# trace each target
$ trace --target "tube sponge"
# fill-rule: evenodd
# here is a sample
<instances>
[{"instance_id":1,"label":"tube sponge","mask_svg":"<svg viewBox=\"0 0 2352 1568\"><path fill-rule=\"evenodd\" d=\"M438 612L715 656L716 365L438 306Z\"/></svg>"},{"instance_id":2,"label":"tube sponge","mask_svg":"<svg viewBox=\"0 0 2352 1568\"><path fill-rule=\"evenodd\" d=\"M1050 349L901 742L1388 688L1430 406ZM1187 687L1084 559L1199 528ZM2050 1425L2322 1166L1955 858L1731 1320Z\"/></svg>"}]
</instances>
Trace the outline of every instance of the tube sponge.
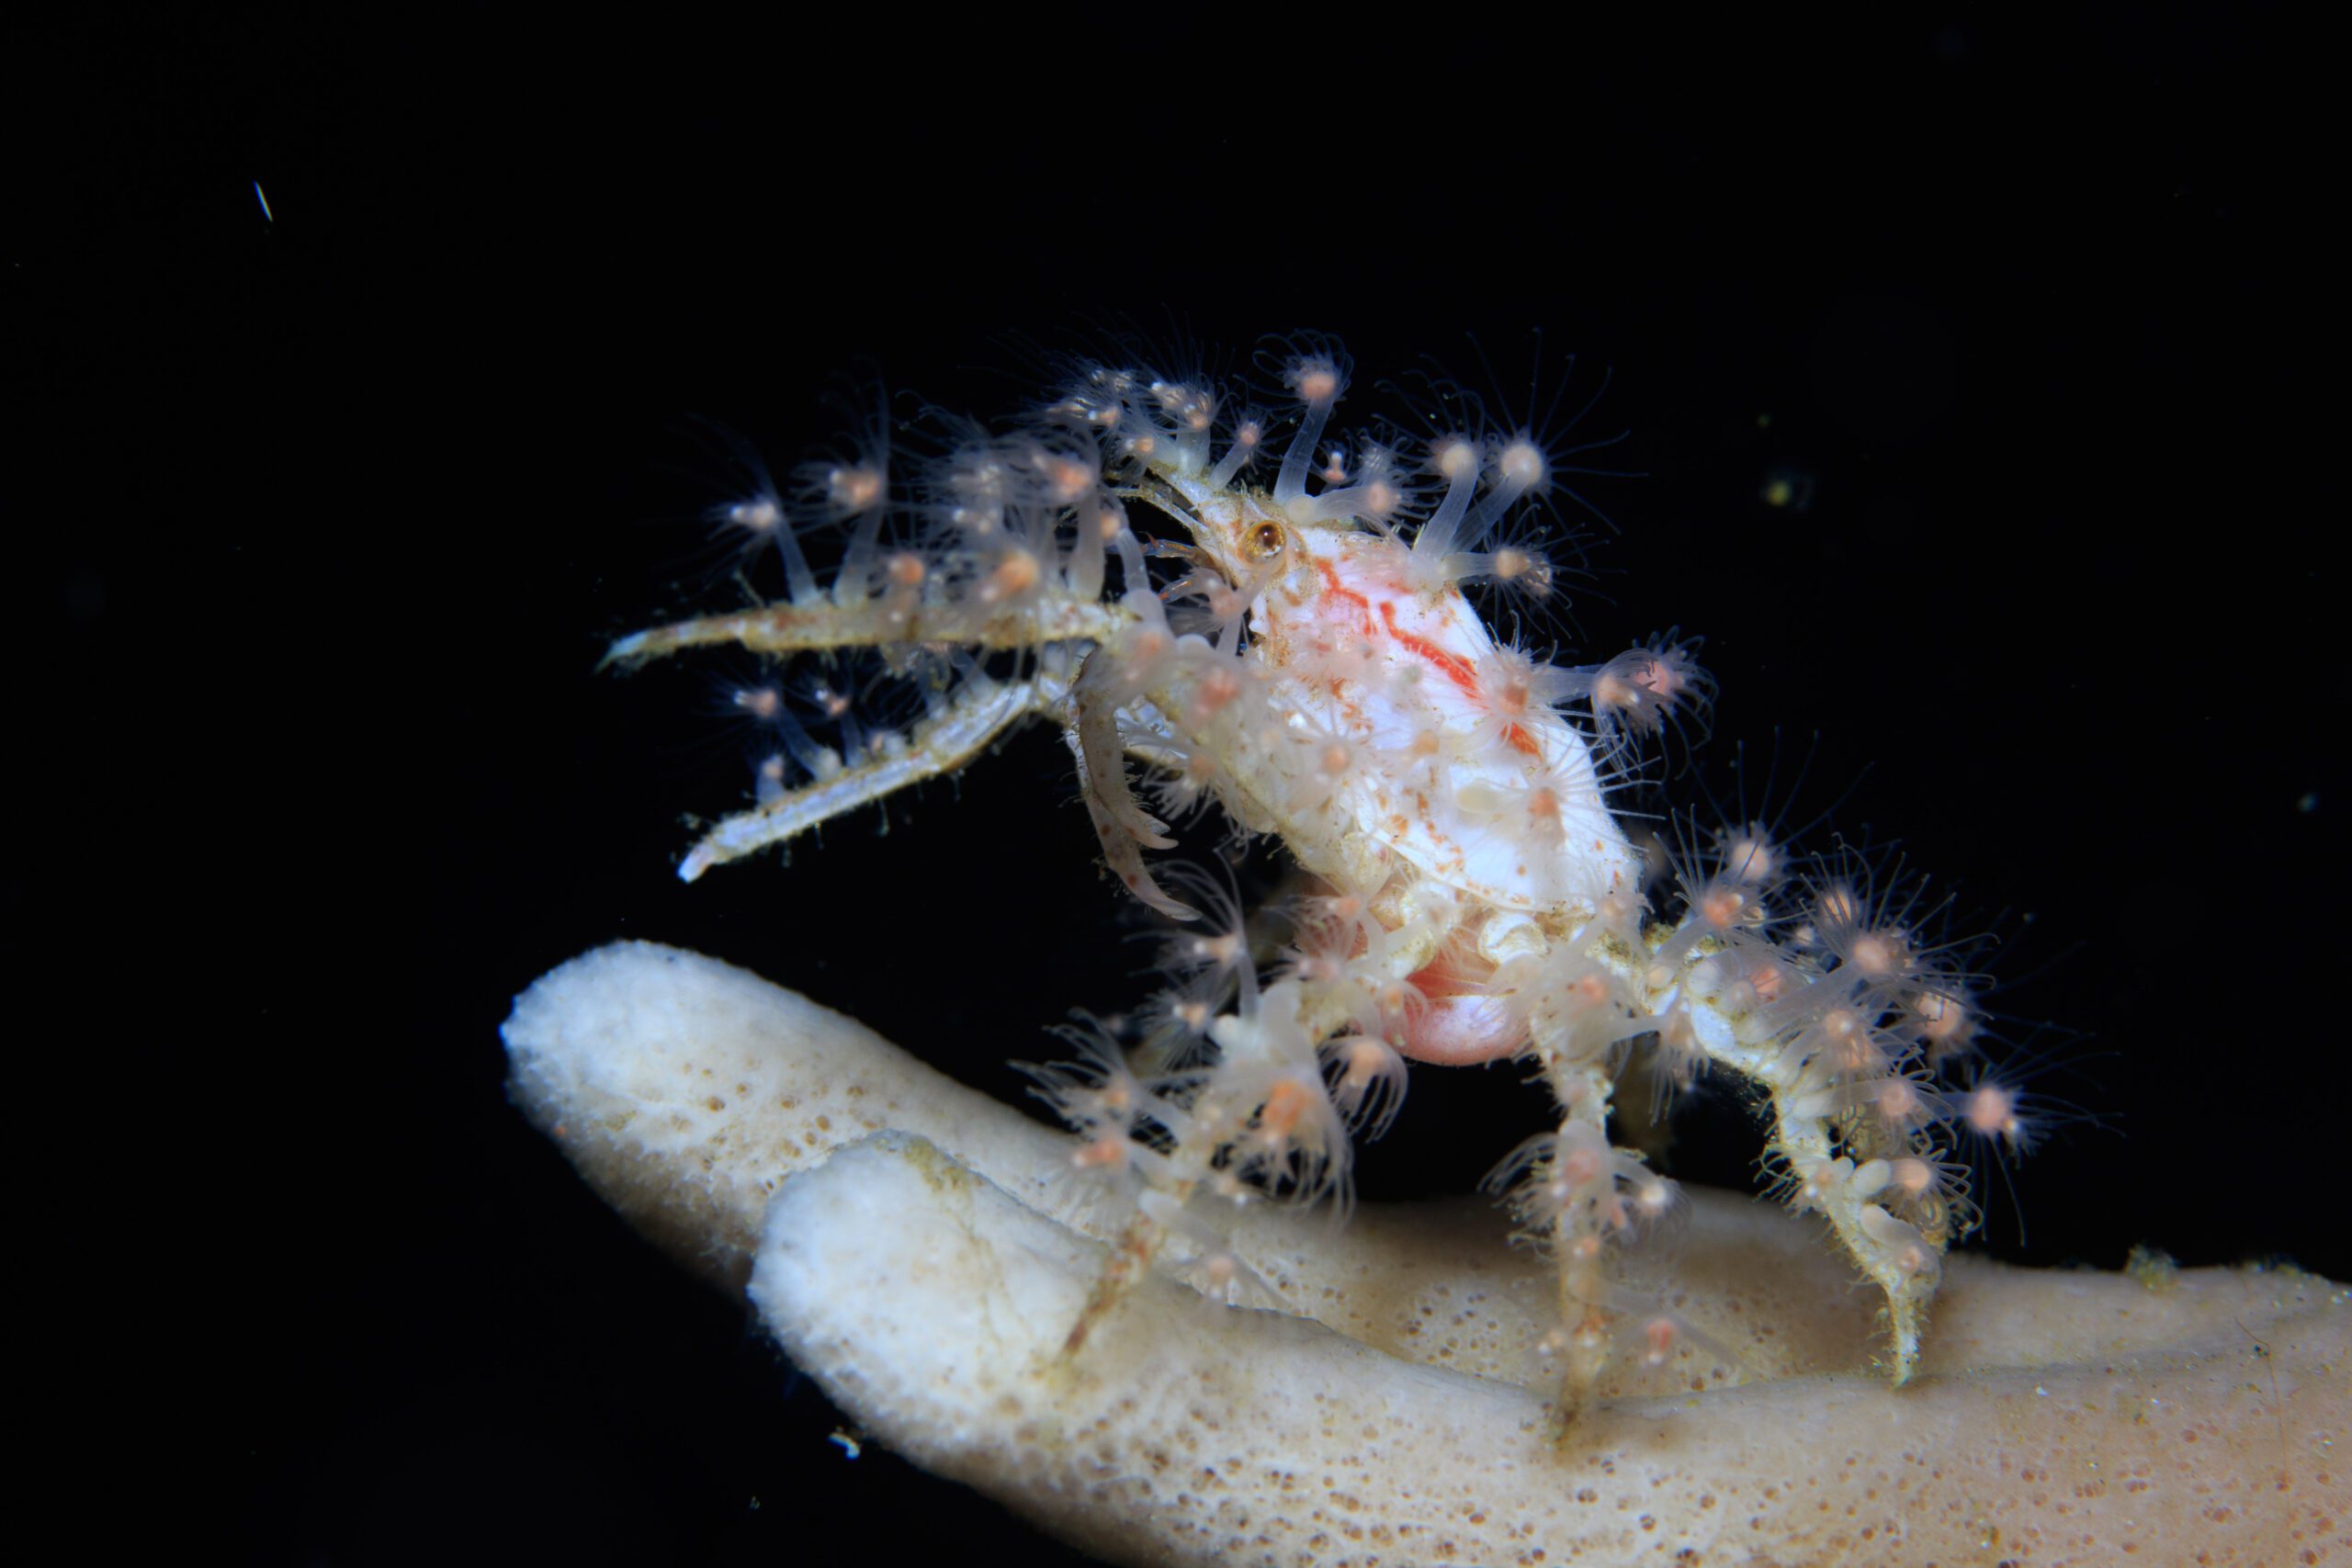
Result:
<instances>
[{"instance_id":1,"label":"tube sponge","mask_svg":"<svg viewBox=\"0 0 2352 1568\"><path fill-rule=\"evenodd\" d=\"M1612 1563L1640 1559L1831 1563L2072 1561L2352 1562L2352 1511L2341 1458L2352 1424L2352 1293L2294 1269L2041 1273L1955 1255L1919 1380L1898 1392L1854 1361L1863 1305L1803 1221L1746 1198L1694 1192L1675 1310L1703 1330L1659 1372L1628 1365L1563 1442L1546 1435L1548 1372L1528 1348L1550 1308L1541 1264L1493 1246L1501 1217L1465 1204L1367 1213L1343 1234L1269 1205L1248 1215L1231 1244L1284 1309L1220 1309L1166 1279L1148 1278L1073 1363L1050 1354L1102 1265L1103 1239L1069 1176L1068 1142L922 1066L852 1021L711 959L634 942L594 951L537 982L505 1027L514 1099L606 1199L674 1254L751 1299L792 1359L877 1438L933 1472L979 1487L1066 1540L1118 1562L1207 1563L1333 1559Z\"/></svg>"}]
</instances>

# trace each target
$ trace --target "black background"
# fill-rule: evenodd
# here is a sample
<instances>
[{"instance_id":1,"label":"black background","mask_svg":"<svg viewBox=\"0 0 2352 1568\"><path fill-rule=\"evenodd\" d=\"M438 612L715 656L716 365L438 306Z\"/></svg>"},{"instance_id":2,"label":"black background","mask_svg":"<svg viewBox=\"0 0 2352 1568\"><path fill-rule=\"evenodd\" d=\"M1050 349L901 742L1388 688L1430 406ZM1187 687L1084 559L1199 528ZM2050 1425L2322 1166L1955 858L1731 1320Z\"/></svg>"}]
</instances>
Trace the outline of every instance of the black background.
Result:
<instances>
[{"instance_id":1,"label":"black background","mask_svg":"<svg viewBox=\"0 0 2352 1568\"><path fill-rule=\"evenodd\" d=\"M948 788L831 829L820 846L678 885L684 813L729 809L748 784L739 746L708 720L708 670L596 677L605 638L695 603L716 472L686 432L698 415L736 428L781 466L840 430L826 388L862 375L984 416L1021 408L1036 344L1102 348L1118 321L1248 354L1261 334L1311 326L1342 336L1370 382L1424 363L1523 388L1537 326L1553 385L1611 383L1588 430L1633 429L1612 481L1566 636L1589 658L1673 624L1702 634L1724 695L1684 800L1779 759L1787 811L1902 850L1958 896L1955 930L1995 932L2010 1033L2077 1061L2041 1087L2098 1116L2030 1160L1978 1246L2027 1263L2115 1266L2140 1242L2199 1265L2279 1256L2352 1276L2340 1213L2343 656L2329 555L2341 528L2342 303L2319 237L2335 178L2296 37L2211 9L2100 11L2027 23L1901 8L1856 28L1526 32L1497 18L1380 32L1336 14L1287 29L1201 17L1120 33L1039 22L951 38L903 16L786 28L493 34L477 23L222 34L144 23L27 56L40 115L10 269L30 503L16 707L43 740L8 903L31 996L63 998L28 1082L60 1147L28 1218L104 1391L76 1415L142 1495L203 1475L193 1506L256 1561L763 1562L826 1546L882 1560L1005 1549L1057 1559L989 1504L827 1439L841 1419L734 1306L677 1274L613 1220L503 1102L496 1029L515 992L553 964L616 936L699 947L810 992L1001 1096L1068 1009L1133 1006L1145 929L1100 877L1058 743L1033 733ZM1542 1116L1514 1074L1420 1072L1402 1123L1362 1160L1367 1197L1462 1191ZM1698 1107L1676 1154L1684 1175L1744 1182L1758 1141L1722 1104ZM1761 503L1773 472L1802 476L1806 509Z\"/></svg>"}]
</instances>

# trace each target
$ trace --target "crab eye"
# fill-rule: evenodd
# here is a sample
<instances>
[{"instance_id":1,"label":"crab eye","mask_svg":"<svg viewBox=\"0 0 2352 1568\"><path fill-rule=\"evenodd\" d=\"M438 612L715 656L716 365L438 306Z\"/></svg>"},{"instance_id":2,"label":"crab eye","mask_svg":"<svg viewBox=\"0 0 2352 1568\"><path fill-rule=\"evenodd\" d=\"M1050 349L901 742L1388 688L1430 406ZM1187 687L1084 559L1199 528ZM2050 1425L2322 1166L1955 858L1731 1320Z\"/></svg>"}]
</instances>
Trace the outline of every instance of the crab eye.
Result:
<instances>
[{"instance_id":1,"label":"crab eye","mask_svg":"<svg viewBox=\"0 0 2352 1568\"><path fill-rule=\"evenodd\" d=\"M1252 561L1262 562L1279 556L1284 547L1283 532L1278 524L1270 521L1261 523L1249 532L1245 540L1245 552Z\"/></svg>"}]
</instances>

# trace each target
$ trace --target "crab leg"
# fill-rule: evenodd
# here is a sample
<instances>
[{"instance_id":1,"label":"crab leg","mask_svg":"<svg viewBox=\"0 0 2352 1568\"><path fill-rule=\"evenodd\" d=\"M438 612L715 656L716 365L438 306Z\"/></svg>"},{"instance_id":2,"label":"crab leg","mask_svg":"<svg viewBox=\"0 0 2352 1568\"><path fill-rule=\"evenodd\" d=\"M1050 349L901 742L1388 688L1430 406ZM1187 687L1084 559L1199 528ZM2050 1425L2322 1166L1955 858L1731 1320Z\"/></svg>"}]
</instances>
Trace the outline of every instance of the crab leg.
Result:
<instances>
[{"instance_id":1,"label":"crab leg","mask_svg":"<svg viewBox=\"0 0 2352 1568\"><path fill-rule=\"evenodd\" d=\"M1063 643L1098 643L1116 632L1129 612L1077 595L1045 593L1011 604L916 601L890 596L845 603L820 596L650 628L614 641L601 664L636 665L695 647L735 646L763 653L834 650L851 647L971 648L992 650L1045 649ZM1039 714L1060 717L1068 698L1067 662L1048 656L1025 679L1006 682L977 675L962 682L905 736L845 766L828 768L808 783L721 819L705 834L679 866L681 879L694 882L711 867L747 856L914 784L960 770L1021 720Z\"/></svg>"},{"instance_id":2,"label":"crab leg","mask_svg":"<svg viewBox=\"0 0 2352 1568\"><path fill-rule=\"evenodd\" d=\"M1176 842L1159 831L1162 825L1144 812L1136 802L1125 773L1122 744L1112 715L1100 694L1089 700L1082 680L1070 697L1073 719L1066 737L1079 768L1083 802L1109 868L1138 899L1177 921L1195 919L1198 911L1169 896L1157 884L1141 857L1141 847L1170 848Z\"/></svg>"},{"instance_id":3,"label":"crab leg","mask_svg":"<svg viewBox=\"0 0 2352 1568\"><path fill-rule=\"evenodd\" d=\"M1127 617L1121 606L1074 596L1052 595L992 609L963 603L898 604L886 597L844 604L820 598L689 620L635 633L613 642L599 666L639 663L694 647L725 645L774 653L899 644L956 644L993 649L1024 649L1059 641L1102 641Z\"/></svg>"},{"instance_id":4,"label":"crab leg","mask_svg":"<svg viewBox=\"0 0 2352 1568\"><path fill-rule=\"evenodd\" d=\"M898 743L797 789L784 792L755 808L723 818L700 840L679 866L680 879L692 883L712 867L785 842L802 832L912 784L962 769L1020 721L1035 715L1059 716L1063 682L1047 673L1015 682L999 682L980 675L967 681Z\"/></svg>"}]
</instances>

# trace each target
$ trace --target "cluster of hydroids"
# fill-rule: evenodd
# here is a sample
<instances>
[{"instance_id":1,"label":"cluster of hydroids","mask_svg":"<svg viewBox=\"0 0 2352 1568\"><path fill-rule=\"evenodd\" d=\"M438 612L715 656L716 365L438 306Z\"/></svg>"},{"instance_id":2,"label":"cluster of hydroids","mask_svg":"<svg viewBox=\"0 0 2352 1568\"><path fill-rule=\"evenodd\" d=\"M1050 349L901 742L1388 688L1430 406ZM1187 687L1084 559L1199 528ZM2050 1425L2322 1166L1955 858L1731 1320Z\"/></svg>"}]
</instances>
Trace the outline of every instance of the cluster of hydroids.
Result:
<instances>
[{"instance_id":1,"label":"cluster of hydroids","mask_svg":"<svg viewBox=\"0 0 2352 1568\"><path fill-rule=\"evenodd\" d=\"M1969 1224L1965 1145L2013 1151L2028 1133L2018 1095L1983 1068L1974 989L1860 863L1806 861L1758 822L1693 825L1655 874L1611 808L1659 735L1709 695L1691 645L1663 637L1594 664L1563 667L1492 634L1464 591L1543 597L1555 570L1522 513L1563 476L1538 430L1487 427L1476 400L1449 392L1423 403L1426 435L1331 434L1351 369L1336 344L1306 338L1266 355L1290 406L1287 428L1207 382L1092 365L1011 434L943 424L921 462L893 461L889 431L722 508L726 526L782 558L782 600L625 637L608 659L632 664L698 645L732 646L802 664L731 695L773 738L752 807L716 823L683 862L686 879L976 759L1016 724L1043 716L1064 728L1104 861L1136 897L1175 920L1170 987L1131 1031L1076 1030L1080 1061L1036 1070L1040 1089L1077 1132L1071 1163L1122 1209L1121 1236L1066 1345L1072 1355L1148 1267L1169 1266L1220 1296L1252 1283L1224 1237L1236 1204L1346 1199L1353 1137L1379 1134L1396 1111L1409 1063L1527 1062L1556 1100L1558 1128L1513 1152L1496 1174L1527 1235L1557 1263L1559 1324L1539 1348L1561 1368L1561 1411L1573 1413L1614 1355L1664 1356L1684 1332L1633 1267L1678 1216L1677 1187L1610 1135L1612 1095L1627 1072L1670 1092L1708 1073L1742 1086L1768 1122L1768 1162L1791 1204L1818 1213L1887 1303L1895 1382L1910 1375L1944 1247ZM1169 826L1213 804L1240 838L1275 839L1291 863L1287 947L1271 954L1223 876L1145 860L1175 845Z\"/></svg>"}]
</instances>

